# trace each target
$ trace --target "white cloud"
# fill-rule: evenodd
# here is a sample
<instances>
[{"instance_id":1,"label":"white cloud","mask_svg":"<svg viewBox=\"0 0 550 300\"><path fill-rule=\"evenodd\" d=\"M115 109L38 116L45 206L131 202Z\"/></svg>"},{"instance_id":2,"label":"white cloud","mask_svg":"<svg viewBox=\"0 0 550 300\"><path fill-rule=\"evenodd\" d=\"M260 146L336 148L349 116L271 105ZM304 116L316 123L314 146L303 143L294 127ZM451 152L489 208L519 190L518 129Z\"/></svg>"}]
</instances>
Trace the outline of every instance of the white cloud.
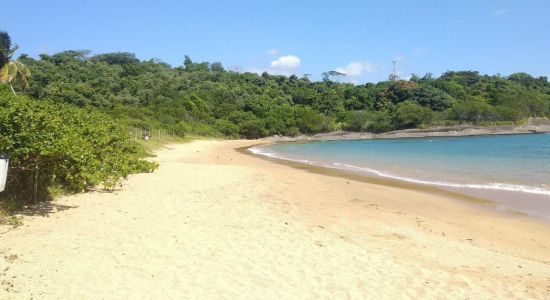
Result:
<instances>
[{"instance_id":1,"label":"white cloud","mask_svg":"<svg viewBox=\"0 0 550 300\"><path fill-rule=\"evenodd\" d=\"M499 16L501 16L509 13L510 11L510 9L508 8L501 8L503 9L499 9L495 11L494 10L494 15Z\"/></svg>"},{"instance_id":2,"label":"white cloud","mask_svg":"<svg viewBox=\"0 0 550 300\"><path fill-rule=\"evenodd\" d=\"M338 72L346 74L347 77L356 78L361 76L365 74L368 74L376 72L378 68L378 66L372 63L368 62L361 62L355 61L357 62L351 62L344 67L339 67L335 69Z\"/></svg>"},{"instance_id":3,"label":"white cloud","mask_svg":"<svg viewBox=\"0 0 550 300\"><path fill-rule=\"evenodd\" d=\"M281 56L275 60L271 61L270 65L267 67L263 67L253 66L245 68L245 72L250 72L260 74L264 72L274 75L285 75L287 76L292 74L296 74L295 71L300 67L301 61L299 57L292 55L284 55L286 56Z\"/></svg>"},{"instance_id":4,"label":"white cloud","mask_svg":"<svg viewBox=\"0 0 550 300\"><path fill-rule=\"evenodd\" d=\"M277 49L273 48L269 49L266 52L267 55L270 56L277 56L278 54L278 53Z\"/></svg>"},{"instance_id":5,"label":"white cloud","mask_svg":"<svg viewBox=\"0 0 550 300\"><path fill-rule=\"evenodd\" d=\"M271 69L276 70L274 71L286 72L291 71L297 69L300 65L301 61L299 57L292 55L285 55L287 56L282 56L280 57L276 60L272 61L270 65Z\"/></svg>"}]
</instances>

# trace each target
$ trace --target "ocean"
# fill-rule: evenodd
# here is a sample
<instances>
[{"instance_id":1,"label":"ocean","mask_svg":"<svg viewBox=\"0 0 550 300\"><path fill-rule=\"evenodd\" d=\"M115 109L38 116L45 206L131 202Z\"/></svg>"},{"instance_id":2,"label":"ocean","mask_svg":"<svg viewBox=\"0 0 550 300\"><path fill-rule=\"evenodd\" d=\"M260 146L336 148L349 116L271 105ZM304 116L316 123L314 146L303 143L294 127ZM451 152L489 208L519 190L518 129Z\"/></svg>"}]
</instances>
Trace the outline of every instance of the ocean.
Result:
<instances>
[{"instance_id":1,"label":"ocean","mask_svg":"<svg viewBox=\"0 0 550 300\"><path fill-rule=\"evenodd\" d=\"M377 176L426 185L438 186L443 188L463 191L467 194L479 195L502 204L501 208L512 209L529 214L550 217L550 134L527 134L521 135L411 138L389 139L324 141L301 143L283 143L251 148L253 153L270 157L324 167L346 170L371 176Z\"/></svg>"}]
</instances>

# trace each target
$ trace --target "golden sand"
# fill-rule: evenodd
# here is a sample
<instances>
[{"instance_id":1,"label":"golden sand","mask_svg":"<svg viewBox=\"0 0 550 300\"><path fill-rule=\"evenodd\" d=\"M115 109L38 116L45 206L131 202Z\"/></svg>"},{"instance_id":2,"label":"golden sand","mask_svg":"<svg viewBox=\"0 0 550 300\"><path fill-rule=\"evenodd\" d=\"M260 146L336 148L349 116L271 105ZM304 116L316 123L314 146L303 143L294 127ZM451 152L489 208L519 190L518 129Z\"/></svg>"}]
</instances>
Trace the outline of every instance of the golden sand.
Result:
<instances>
[{"instance_id":1,"label":"golden sand","mask_svg":"<svg viewBox=\"0 0 550 300\"><path fill-rule=\"evenodd\" d=\"M159 169L156 173L133 175L118 192L110 193L88 193L63 198L53 203L48 214L25 217L25 225L0 235L0 299L167 299L459 299L550 298L550 226L519 216L491 213L448 195L421 190L370 183L297 169L238 152L237 148L253 145L251 141L197 141L189 144L175 145L158 153Z\"/></svg>"}]
</instances>

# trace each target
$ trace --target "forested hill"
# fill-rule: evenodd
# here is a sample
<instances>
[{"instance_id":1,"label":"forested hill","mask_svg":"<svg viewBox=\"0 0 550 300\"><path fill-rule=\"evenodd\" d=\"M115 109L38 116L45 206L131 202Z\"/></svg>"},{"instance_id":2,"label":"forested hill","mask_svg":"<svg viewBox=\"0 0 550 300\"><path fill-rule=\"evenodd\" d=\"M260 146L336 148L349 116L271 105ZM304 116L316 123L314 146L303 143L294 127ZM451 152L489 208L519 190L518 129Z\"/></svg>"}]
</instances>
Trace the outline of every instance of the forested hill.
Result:
<instances>
[{"instance_id":1,"label":"forested hill","mask_svg":"<svg viewBox=\"0 0 550 300\"><path fill-rule=\"evenodd\" d=\"M255 138L271 135L291 135L339 130L381 132L390 130L428 126L434 124L450 124L465 123L488 124L519 122L529 117L549 116L550 84L545 77L536 78L524 73L517 73L505 77L482 75L473 71L446 72L436 79L428 73L422 77L414 76L408 81L398 80L356 85L336 82L337 72L325 72L322 82L314 82L304 77L232 72L224 69L220 63L194 63L186 56L183 66L173 67L157 60L139 61L132 53L113 53L90 56L88 51L66 51L52 55L42 55L37 60L24 55L18 59L30 69L32 75L27 93L30 97L99 108L118 119L125 125L147 129L154 128L170 129L180 135L190 133L204 135Z\"/></svg>"}]
</instances>

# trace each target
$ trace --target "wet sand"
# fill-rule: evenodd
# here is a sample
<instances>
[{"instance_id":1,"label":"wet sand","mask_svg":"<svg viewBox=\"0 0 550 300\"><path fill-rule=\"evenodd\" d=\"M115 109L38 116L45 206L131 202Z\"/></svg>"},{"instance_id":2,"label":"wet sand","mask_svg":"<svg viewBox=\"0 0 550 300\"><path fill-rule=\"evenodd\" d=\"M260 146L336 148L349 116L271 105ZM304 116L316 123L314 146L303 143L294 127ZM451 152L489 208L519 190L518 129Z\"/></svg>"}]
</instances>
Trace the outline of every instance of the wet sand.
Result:
<instances>
[{"instance_id":1,"label":"wet sand","mask_svg":"<svg viewBox=\"0 0 550 300\"><path fill-rule=\"evenodd\" d=\"M533 218L537 221L550 223L550 196L514 191L484 189L461 187L444 187L427 184L422 184L391 178L384 177L362 172L303 163L289 160L271 157L259 154L253 154L248 147L237 149L242 153L252 155L272 162L315 173L347 178L368 183L391 186L414 190L419 190L435 194L446 196L450 199L458 200L469 203L475 203L477 208L488 209L494 211L496 210L510 214L523 215ZM269 145L270 142L263 141L264 145Z\"/></svg>"},{"instance_id":2,"label":"wet sand","mask_svg":"<svg viewBox=\"0 0 550 300\"><path fill-rule=\"evenodd\" d=\"M550 225L521 216L505 214L479 209L486 202L448 192L364 181L357 178L335 176L275 163L236 150L254 145L256 141L197 141L189 144L175 145L158 153L159 169L156 173L133 175L118 192L110 193L89 193L62 198L35 215L26 217L24 226L0 235L0 299L221 299L336 299L346 298L411 299L550 299Z\"/></svg>"}]
</instances>

